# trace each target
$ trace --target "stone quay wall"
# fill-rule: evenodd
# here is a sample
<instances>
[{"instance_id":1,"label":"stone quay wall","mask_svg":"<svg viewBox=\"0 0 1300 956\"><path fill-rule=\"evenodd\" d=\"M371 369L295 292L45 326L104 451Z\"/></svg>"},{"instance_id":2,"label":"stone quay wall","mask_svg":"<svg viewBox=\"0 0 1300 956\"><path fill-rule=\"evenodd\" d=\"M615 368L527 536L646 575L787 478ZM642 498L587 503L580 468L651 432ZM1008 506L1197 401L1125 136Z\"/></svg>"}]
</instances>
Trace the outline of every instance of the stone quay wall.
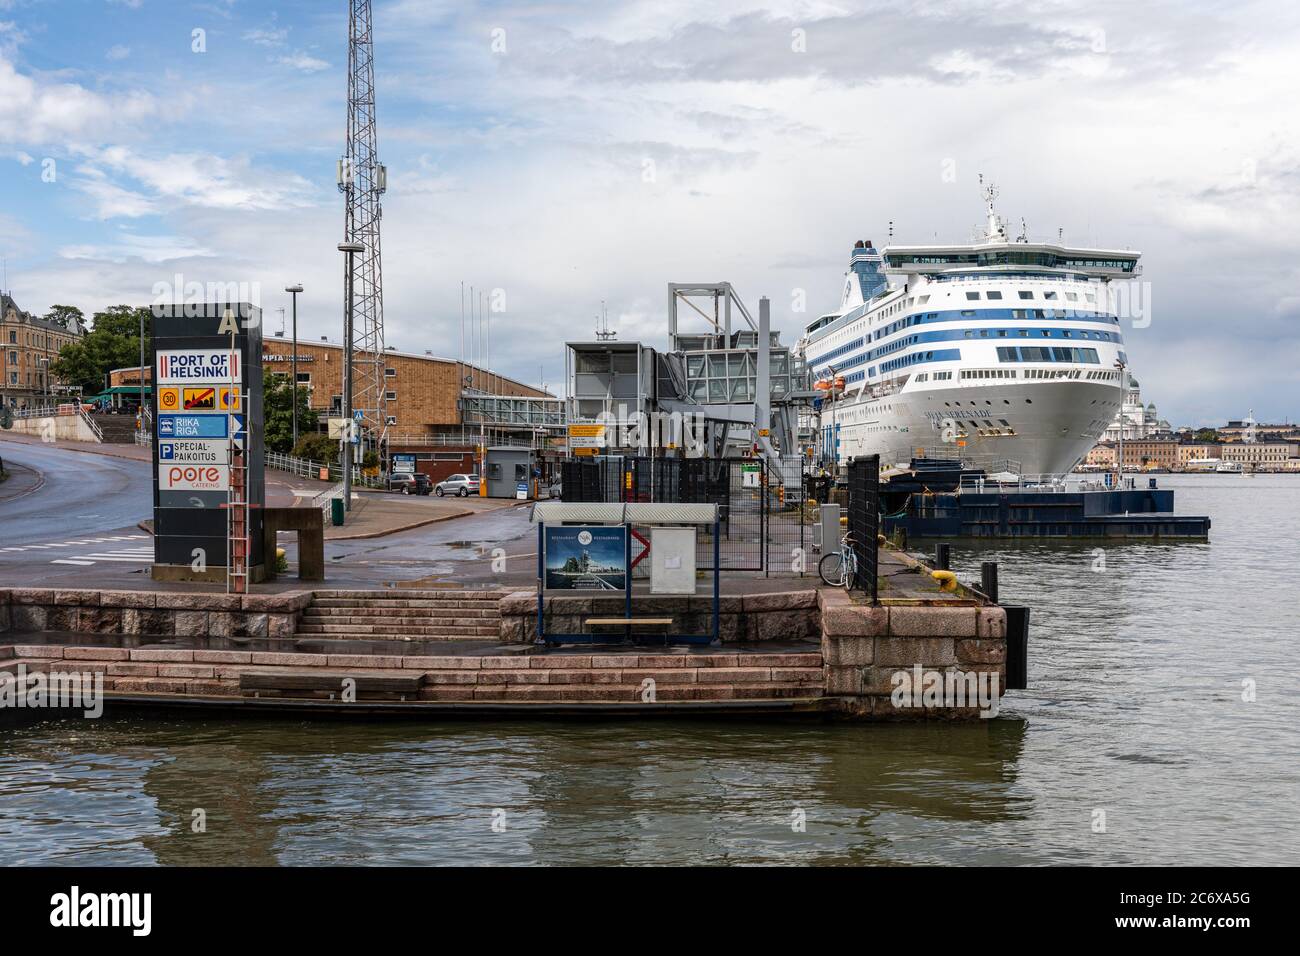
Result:
<instances>
[{"instance_id":1,"label":"stone quay wall","mask_svg":"<svg viewBox=\"0 0 1300 956\"><path fill-rule=\"evenodd\" d=\"M0 590L0 632L27 633L50 631L111 635L273 638L293 637L300 612L312 602L312 593L307 591L265 595L238 595L127 591L13 588Z\"/></svg>"},{"instance_id":2,"label":"stone quay wall","mask_svg":"<svg viewBox=\"0 0 1300 956\"><path fill-rule=\"evenodd\" d=\"M826 696L838 698L844 712L852 717L881 719L960 718L992 716L968 694L960 700L927 697L924 679L959 680L966 691L975 686L967 681L982 681L995 706L1006 687L1007 626L1005 609L996 606L968 605L884 605L875 607L856 603L838 588L819 591L822 655L824 663ZM895 692L904 685L916 694L900 706Z\"/></svg>"},{"instance_id":3,"label":"stone quay wall","mask_svg":"<svg viewBox=\"0 0 1300 956\"><path fill-rule=\"evenodd\" d=\"M720 639L723 644L771 641L817 641L820 636L820 615L816 589L720 597ZM580 634L594 631L583 622L590 617L623 618L626 612L625 597L549 595L545 598L544 626L548 634ZM633 596L632 617L671 617L675 620L670 632L678 634L712 634L712 596ZM507 643L533 643L537 636L537 595L535 590L521 590L509 594L500 601L501 639ZM615 626L602 629L613 635L622 634L622 627Z\"/></svg>"}]
</instances>

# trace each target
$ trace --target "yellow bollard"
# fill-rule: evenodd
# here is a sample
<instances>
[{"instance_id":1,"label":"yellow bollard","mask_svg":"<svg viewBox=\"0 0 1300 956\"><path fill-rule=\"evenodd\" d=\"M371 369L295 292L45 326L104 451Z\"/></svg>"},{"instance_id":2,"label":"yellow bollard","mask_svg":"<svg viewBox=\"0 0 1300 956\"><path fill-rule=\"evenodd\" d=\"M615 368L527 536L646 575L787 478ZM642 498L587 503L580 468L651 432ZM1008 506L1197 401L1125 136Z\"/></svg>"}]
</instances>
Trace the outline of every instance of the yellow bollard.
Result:
<instances>
[{"instance_id":1,"label":"yellow bollard","mask_svg":"<svg viewBox=\"0 0 1300 956\"><path fill-rule=\"evenodd\" d=\"M957 579L955 573L949 570L932 570L931 577L939 583L939 588L941 591L950 592L957 590Z\"/></svg>"}]
</instances>

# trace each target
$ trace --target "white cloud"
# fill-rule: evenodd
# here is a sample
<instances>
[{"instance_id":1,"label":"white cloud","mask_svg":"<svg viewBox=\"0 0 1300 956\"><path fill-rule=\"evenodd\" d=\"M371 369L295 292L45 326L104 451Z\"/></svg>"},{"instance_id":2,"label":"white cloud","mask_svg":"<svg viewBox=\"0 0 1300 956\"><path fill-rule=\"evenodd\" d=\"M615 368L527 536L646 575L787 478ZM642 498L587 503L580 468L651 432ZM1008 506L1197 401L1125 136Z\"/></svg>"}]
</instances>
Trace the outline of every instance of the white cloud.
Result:
<instances>
[{"instance_id":1,"label":"white cloud","mask_svg":"<svg viewBox=\"0 0 1300 956\"><path fill-rule=\"evenodd\" d=\"M109 48L105 55L109 61L120 61L129 58L131 51L129 47L121 44L117 44Z\"/></svg>"},{"instance_id":2,"label":"white cloud","mask_svg":"<svg viewBox=\"0 0 1300 956\"><path fill-rule=\"evenodd\" d=\"M102 94L75 83L59 83L39 81L16 71L12 62L0 55L0 126L10 137L17 133L25 143L39 144L100 136L133 124L154 114L158 103L149 93Z\"/></svg>"},{"instance_id":3,"label":"white cloud","mask_svg":"<svg viewBox=\"0 0 1300 956\"><path fill-rule=\"evenodd\" d=\"M266 28L260 28L247 31L243 34L243 39L258 45L273 47L283 45L288 35L288 29Z\"/></svg>"},{"instance_id":4,"label":"white cloud","mask_svg":"<svg viewBox=\"0 0 1300 956\"><path fill-rule=\"evenodd\" d=\"M153 154L122 146L85 151L85 173L105 182L110 175L132 178L144 186L147 199L150 211L165 213L187 205L223 209L262 210L286 209L311 205L315 187L298 174L254 167L247 156L224 157L201 153Z\"/></svg>"},{"instance_id":5,"label":"white cloud","mask_svg":"<svg viewBox=\"0 0 1300 956\"><path fill-rule=\"evenodd\" d=\"M114 243L103 245L88 244L65 246L59 250L59 255L64 259L122 263L134 259L153 264L198 257L211 257L213 253L190 239L176 236L123 234Z\"/></svg>"},{"instance_id":6,"label":"white cloud","mask_svg":"<svg viewBox=\"0 0 1300 956\"><path fill-rule=\"evenodd\" d=\"M330 64L326 61L311 56L300 50L291 54L276 58L276 62L309 73L317 72L329 68Z\"/></svg>"}]
</instances>

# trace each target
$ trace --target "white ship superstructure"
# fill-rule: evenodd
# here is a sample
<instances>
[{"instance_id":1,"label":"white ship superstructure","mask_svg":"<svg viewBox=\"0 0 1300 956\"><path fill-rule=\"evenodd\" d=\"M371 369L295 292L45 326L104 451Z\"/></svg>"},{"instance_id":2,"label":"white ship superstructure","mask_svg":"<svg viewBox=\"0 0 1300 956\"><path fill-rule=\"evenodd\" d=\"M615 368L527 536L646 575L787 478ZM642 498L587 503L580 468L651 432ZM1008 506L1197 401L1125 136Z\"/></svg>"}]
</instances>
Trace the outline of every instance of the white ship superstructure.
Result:
<instances>
[{"instance_id":1,"label":"white ship superstructure","mask_svg":"<svg viewBox=\"0 0 1300 956\"><path fill-rule=\"evenodd\" d=\"M843 462L856 455L880 453L882 466L906 465L912 457L960 457L973 463L1032 474L1064 474L1083 458L1115 416L1123 397L1119 363L1128 364L1110 282L1138 275L1139 252L1075 247L1010 238L993 205L995 190L985 189L989 225L982 241L961 245L888 245L882 252L861 241L854 250L840 308L808 325L801 343L810 372L828 397L821 410L822 444Z\"/></svg>"}]
</instances>

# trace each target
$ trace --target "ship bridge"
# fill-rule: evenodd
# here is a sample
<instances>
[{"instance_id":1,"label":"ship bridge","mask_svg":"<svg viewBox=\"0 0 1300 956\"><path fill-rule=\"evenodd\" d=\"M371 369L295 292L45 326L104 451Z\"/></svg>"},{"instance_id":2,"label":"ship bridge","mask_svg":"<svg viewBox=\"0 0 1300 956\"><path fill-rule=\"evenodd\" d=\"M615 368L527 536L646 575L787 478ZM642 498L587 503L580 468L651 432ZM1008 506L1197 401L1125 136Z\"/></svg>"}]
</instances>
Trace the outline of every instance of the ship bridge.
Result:
<instances>
[{"instance_id":1,"label":"ship bridge","mask_svg":"<svg viewBox=\"0 0 1300 956\"><path fill-rule=\"evenodd\" d=\"M996 241L971 245L890 245L883 250L887 274L936 276L976 268L984 272L1004 270L1008 272L1045 271L1074 274L1087 278L1130 278L1140 274L1139 252L1130 250L1096 249L1016 241Z\"/></svg>"}]
</instances>

